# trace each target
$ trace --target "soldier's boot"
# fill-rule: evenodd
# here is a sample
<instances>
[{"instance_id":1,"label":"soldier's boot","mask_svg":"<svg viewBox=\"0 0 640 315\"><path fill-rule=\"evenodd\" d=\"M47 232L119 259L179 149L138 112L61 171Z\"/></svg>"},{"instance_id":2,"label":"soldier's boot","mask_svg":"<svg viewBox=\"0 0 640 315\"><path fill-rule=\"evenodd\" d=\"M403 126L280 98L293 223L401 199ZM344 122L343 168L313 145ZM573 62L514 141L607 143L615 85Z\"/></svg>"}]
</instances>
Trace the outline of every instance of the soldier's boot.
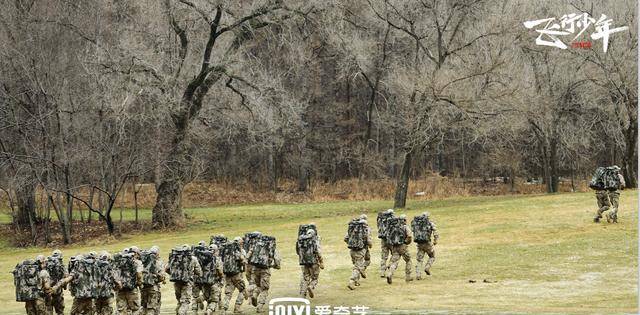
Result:
<instances>
[{"instance_id":1,"label":"soldier's boot","mask_svg":"<svg viewBox=\"0 0 640 315\"><path fill-rule=\"evenodd\" d=\"M356 287L359 286L360 286L360 282L357 280L355 281L354 282Z\"/></svg>"},{"instance_id":2,"label":"soldier's boot","mask_svg":"<svg viewBox=\"0 0 640 315\"><path fill-rule=\"evenodd\" d=\"M601 217L598 216L594 217L593 222L595 223L599 223L600 222L600 218Z\"/></svg>"},{"instance_id":3,"label":"soldier's boot","mask_svg":"<svg viewBox=\"0 0 640 315\"><path fill-rule=\"evenodd\" d=\"M405 278L406 283L407 282L410 282L414 280L413 277L409 274L407 274Z\"/></svg>"},{"instance_id":4,"label":"soldier's boot","mask_svg":"<svg viewBox=\"0 0 640 315\"><path fill-rule=\"evenodd\" d=\"M360 268L362 269L359 269L360 276L363 278L367 278L366 269L364 268Z\"/></svg>"},{"instance_id":5,"label":"soldier's boot","mask_svg":"<svg viewBox=\"0 0 640 315\"><path fill-rule=\"evenodd\" d=\"M251 296L251 304L255 307L257 307L258 303L257 294L256 296L255 291Z\"/></svg>"},{"instance_id":6,"label":"soldier's boot","mask_svg":"<svg viewBox=\"0 0 640 315\"><path fill-rule=\"evenodd\" d=\"M612 212L610 216L611 217L611 221L614 223L618 223L618 221L617 210L616 212Z\"/></svg>"},{"instance_id":7,"label":"soldier's boot","mask_svg":"<svg viewBox=\"0 0 640 315\"><path fill-rule=\"evenodd\" d=\"M242 312L241 304L235 304L234 308L233 313L237 314L241 314Z\"/></svg>"},{"instance_id":8,"label":"soldier's boot","mask_svg":"<svg viewBox=\"0 0 640 315\"><path fill-rule=\"evenodd\" d=\"M347 288L351 290L355 290L356 286L356 284L354 280L349 280L349 282L347 286Z\"/></svg>"},{"instance_id":9,"label":"soldier's boot","mask_svg":"<svg viewBox=\"0 0 640 315\"><path fill-rule=\"evenodd\" d=\"M418 266L420 265L416 266L416 280L422 280L422 275L420 266Z\"/></svg>"},{"instance_id":10,"label":"soldier's boot","mask_svg":"<svg viewBox=\"0 0 640 315\"><path fill-rule=\"evenodd\" d=\"M607 223L612 223L612 220L611 213L609 212L605 214L606 219Z\"/></svg>"}]
</instances>

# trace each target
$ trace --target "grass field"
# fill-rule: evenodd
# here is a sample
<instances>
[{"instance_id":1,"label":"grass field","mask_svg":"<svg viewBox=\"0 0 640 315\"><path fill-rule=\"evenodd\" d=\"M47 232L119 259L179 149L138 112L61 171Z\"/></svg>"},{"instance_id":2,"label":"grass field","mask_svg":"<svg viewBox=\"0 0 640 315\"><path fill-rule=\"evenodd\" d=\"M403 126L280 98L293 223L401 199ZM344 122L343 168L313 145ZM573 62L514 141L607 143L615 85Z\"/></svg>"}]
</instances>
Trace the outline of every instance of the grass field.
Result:
<instances>
[{"instance_id":1,"label":"grass field","mask_svg":"<svg viewBox=\"0 0 640 315\"><path fill-rule=\"evenodd\" d=\"M294 248L297 225L313 221L318 225L323 247L326 269L322 272L313 305L365 305L375 312L441 313L506 313L510 314L569 313L637 313L638 237L637 232L637 190L622 192L619 224L594 224L592 220L595 204L594 193L571 193L548 195L455 198L439 201L409 202L406 211L398 211L411 217L426 209L430 211L441 235L432 276L424 280L405 283L402 262L392 286L378 276L379 242L375 239L369 276L356 291L349 291L346 286L350 271L350 258L343 239L348 219L365 210L375 227L375 212L391 207L392 201L341 202L277 205L251 205L188 209L187 213L197 223L185 230L134 235L93 245L73 246L62 249L66 257L91 250L118 250L131 245L147 248L155 244L160 245L164 259L170 248L177 244L194 243L215 233L223 233L231 237L255 230L276 236L283 261L283 268L272 273L271 297L297 296L300 272ZM14 289L10 272L17 261L42 253L47 254L53 249L38 248L18 249L8 247L5 240L0 246L0 281L4 284L0 290L0 303L3 314L24 314L23 305L14 301ZM163 313L172 313L175 306L172 285L163 287ZM244 313L252 313L254 309L246 304ZM415 245L411 244L411 252L415 262ZM67 294L67 312L72 304ZM483 279L491 279L496 283L482 283ZM148 210L143 212L143 217L148 217Z\"/></svg>"}]
</instances>

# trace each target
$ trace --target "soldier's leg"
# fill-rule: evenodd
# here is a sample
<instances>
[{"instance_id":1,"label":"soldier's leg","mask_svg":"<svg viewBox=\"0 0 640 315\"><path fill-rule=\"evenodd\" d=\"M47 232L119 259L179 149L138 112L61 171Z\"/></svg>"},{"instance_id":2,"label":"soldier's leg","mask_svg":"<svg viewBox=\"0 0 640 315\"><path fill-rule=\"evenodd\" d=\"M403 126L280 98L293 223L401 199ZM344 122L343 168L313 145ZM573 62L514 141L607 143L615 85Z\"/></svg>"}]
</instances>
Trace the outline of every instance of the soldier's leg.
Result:
<instances>
[{"instance_id":1,"label":"soldier's leg","mask_svg":"<svg viewBox=\"0 0 640 315\"><path fill-rule=\"evenodd\" d=\"M258 288L259 292L257 300L257 313L261 313L265 311L265 306L267 302L270 285L270 270L266 270L261 274L260 281L256 283L256 287Z\"/></svg>"},{"instance_id":2,"label":"soldier's leg","mask_svg":"<svg viewBox=\"0 0 640 315\"><path fill-rule=\"evenodd\" d=\"M426 252L429 258L426 264L424 269L426 273L430 275L430 270L432 266L436 259L435 250L434 246L430 243L427 243L426 250Z\"/></svg>"},{"instance_id":3,"label":"soldier's leg","mask_svg":"<svg viewBox=\"0 0 640 315\"><path fill-rule=\"evenodd\" d=\"M25 304L25 311L27 315L36 315L37 309L36 311L35 305L35 301L26 301Z\"/></svg>"},{"instance_id":4,"label":"soldier's leg","mask_svg":"<svg viewBox=\"0 0 640 315\"><path fill-rule=\"evenodd\" d=\"M116 299L116 305L117 311L119 315L124 315L128 314L127 303L126 296L126 292L122 290L121 290L117 292Z\"/></svg>"},{"instance_id":5,"label":"soldier's leg","mask_svg":"<svg viewBox=\"0 0 640 315\"><path fill-rule=\"evenodd\" d=\"M389 257L390 252L389 248L384 240L381 240L381 256L380 269L380 273L381 277L385 277L386 276L387 266L387 261Z\"/></svg>"},{"instance_id":6,"label":"soldier's leg","mask_svg":"<svg viewBox=\"0 0 640 315\"><path fill-rule=\"evenodd\" d=\"M187 315L190 308L192 289L193 291L192 284L189 282L183 284L181 290L180 299L178 302L179 304L178 315Z\"/></svg>"},{"instance_id":7,"label":"soldier's leg","mask_svg":"<svg viewBox=\"0 0 640 315\"><path fill-rule=\"evenodd\" d=\"M201 305L203 305L203 297L201 294L202 289L202 285L197 283L193 284L192 296L193 296L191 308L195 311L196 315L199 308L202 309Z\"/></svg>"},{"instance_id":8,"label":"soldier's leg","mask_svg":"<svg viewBox=\"0 0 640 315\"><path fill-rule=\"evenodd\" d=\"M301 269L302 273L301 272L300 288L300 292L299 292L302 297L306 298L307 294L307 290L309 286L311 279L310 267L309 266L301 265Z\"/></svg>"},{"instance_id":9,"label":"soldier's leg","mask_svg":"<svg viewBox=\"0 0 640 315\"><path fill-rule=\"evenodd\" d=\"M158 315L160 314L161 304L161 291L159 286L156 286L152 292L152 297L150 300L151 306L152 304L153 313L154 315Z\"/></svg>"},{"instance_id":10,"label":"soldier's leg","mask_svg":"<svg viewBox=\"0 0 640 315\"><path fill-rule=\"evenodd\" d=\"M359 281L361 276L365 274L365 260L366 250L351 250L351 255L353 263L354 263L351 276L349 280L348 288L352 290L355 289L355 286L359 285Z\"/></svg>"},{"instance_id":11,"label":"soldier's leg","mask_svg":"<svg viewBox=\"0 0 640 315\"><path fill-rule=\"evenodd\" d=\"M247 282L247 289L250 295L252 294L252 292L255 288L254 273L255 267L251 265L248 264L245 271L245 274Z\"/></svg>"},{"instance_id":12,"label":"soldier's leg","mask_svg":"<svg viewBox=\"0 0 640 315\"><path fill-rule=\"evenodd\" d=\"M393 275L398 266L398 262L399 262L401 256L400 252L397 251L395 247L394 247L391 252L391 258L387 270L386 274L387 278L389 278L393 277Z\"/></svg>"},{"instance_id":13,"label":"soldier's leg","mask_svg":"<svg viewBox=\"0 0 640 315\"><path fill-rule=\"evenodd\" d=\"M316 265L311 266L310 270L310 274L311 278L309 284L309 289L314 290L315 290L316 287L318 283L319 277L320 269L318 264L314 264Z\"/></svg>"},{"instance_id":14,"label":"soldier's leg","mask_svg":"<svg viewBox=\"0 0 640 315\"><path fill-rule=\"evenodd\" d=\"M146 310L148 309L150 294L150 287L146 286L144 286L140 291L140 305L142 312L140 313L145 314L151 314Z\"/></svg>"},{"instance_id":15,"label":"soldier's leg","mask_svg":"<svg viewBox=\"0 0 640 315\"><path fill-rule=\"evenodd\" d=\"M225 276L224 296L223 301L221 306L222 306L223 311L229 310L228 309L229 303L232 297L233 292L235 288L230 277L229 276Z\"/></svg>"},{"instance_id":16,"label":"soldier's leg","mask_svg":"<svg viewBox=\"0 0 640 315\"><path fill-rule=\"evenodd\" d=\"M371 261L370 252L370 250L367 246L365 256L364 258L365 264L364 263L365 269L370 265Z\"/></svg>"},{"instance_id":17,"label":"soldier's leg","mask_svg":"<svg viewBox=\"0 0 640 315\"><path fill-rule=\"evenodd\" d=\"M413 279L412 274L413 266L410 253L407 245L402 245L402 257L405 262L405 280L408 281L412 281Z\"/></svg>"},{"instance_id":18,"label":"soldier's leg","mask_svg":"<svg viewBox=\"0 0 640 315\"><path fill-rule=\"evenodd\" d=\"M421 281L422 277L422 266L423 260L425 253L423 246L423 244L417 244L416 264L416 279Z\"/></svg>"},{"instance_id":19,"label":"soldier's leg","mask_svg":"<svg viewBox=\"0 0 640 315\"><path fill-rule=\"evenodd\" d=\"M177 303L175 309L177 315L178 312L180 307L180 303L182 292L182 284L178 282L174 282L174 292Z\"/></svg>"},{"instance_id":20,"label":"soldier's leg","mask_svg":"<svg viewBox=\"0 0 640 315\"><path fill-rule=\"evenodd\" d=\"M595 217L594 218L594 222L599 222L599 221L602 217L602 213L608 210L610 205L610 204L607 191L597 191L596 194L598 209Z\"/></svg>"},{"instance_id":21,"label":"soldier's leg","mask_svg":"<svg viewBox=\"0 0 640 315\"><path fill-rule=\"evenodd\" d=\"M234 287L238 290L238 294L236 298L234 309L234 312L240 312L241 310L241 305L243 304L244 300L249 298L244 277L245 276L241 273L236 275L233 278L233 283Z\"/></svg>"},{"instance_id":22,"label":"soldier's leg","mask_svg":"<svg viewBox=\"0 0 640 315\"><path fill-rule=\"evenodd\" d=\"M36 313L34 314L43 315L48 314L47 304L44 298L37 298L34 302L34 306Z\"/></svg>"},{"instance_id":23,"label":"soldier's leg","mask_svg":"<svg viewBox=\"0 0 640 315\"><path fill-rule=\"evenodd\" d=\"M209 297L209 301L208 299L206 314L209 315L213 314L219 307L220 301L220 297L222 288L222 284L220 283L215 283L207 288L210 290Z\"/></svg>"},{"instance_id":24,"label":"soldier's leg","mask_svg":"<svg viewBox=\"0 0 640 315\"><path fill-rule=\"evenodd\" d=\"M619 200L620 192L616 190L617 191L610 191L608 194L611 206L611 211L610 211L608 216L608 220L613 222L617 222L617 216L619 204Z\"/></svg>"},{"instance_id":25,"label":"soldier's leg","mask_svg":"<svg viewBox=\"0 0 640 315\"><path fill-rule=\"evenodd\" d=\"M99 299L96 299L95 303L96 313L98 315L109 315L113 314L113 308L112 303L113 305L113 299L111 298L103 298Z\"/></svg>"},{"instance_id":26,"label":"soldier's leg","mask_svg":"<svg viewBox=\"0 0 640 315\"><path fill-rule=\"evenodd\" d=\"M135 315L139 314L140 310L140 292L138 288L136 288L127 292L126 297L127 295L127 307L131 314Z\"/></svg>"}]
</instances>

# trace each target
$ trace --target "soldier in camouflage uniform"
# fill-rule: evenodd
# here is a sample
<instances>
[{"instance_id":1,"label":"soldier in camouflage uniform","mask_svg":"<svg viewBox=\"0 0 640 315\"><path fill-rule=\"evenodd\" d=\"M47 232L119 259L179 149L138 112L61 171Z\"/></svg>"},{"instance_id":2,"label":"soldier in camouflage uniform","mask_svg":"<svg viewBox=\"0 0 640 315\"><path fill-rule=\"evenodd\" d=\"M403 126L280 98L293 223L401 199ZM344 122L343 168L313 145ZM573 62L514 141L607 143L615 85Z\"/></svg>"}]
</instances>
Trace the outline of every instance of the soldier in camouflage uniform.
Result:
<instances>
[{"instance_id":1,"label":"soldier in camouflage uniform","mask_svg":"<svg viewBox=\"0 0 640 315\"><path fill-rule=\"evenodd\" d=\"M408 250L408 246L412 241L412 234L406 222L406 215L402 214L398 219L402 221L401 229L403 230L404 240L401 244L392 245L391 250L391 255L392 255L389 266L386 272L387 283L391 285L394 272L397 269L400 258L404 259L405 263L405 278L406 282L412 281L412 263L410 254ZM392 236L394 232L391 227L387 234L387 241L389 244L393 244Z\"/></svg>"},{"instance_id":2,"label":"soldier in camouflage uniform","mask_svg":"<svg viewBox=\"0 0 640 315\"><path fill-rule=\"evenodd\" d=\"M248 255L249 252L255 244L257 239L262 235L258 230L253 232L245 234L243 240L243 248ZM245 274L248 285L247 289L250 296L257 285L254 283L253 270L253 265L249 264L246 265Z\"/></svg>"},{"instance_id":3,"label":"soldier in camouflage uniform","mask_svg":"<svg viewBox=\"0 0 640 315\"><path fill-rule=\"evenodd\" d=\"M55 284L68 276L67 270L64 264L63 257L61 251L56 249L53 252L51 256L47 258L47 271L49 272L51 279L51 283ZM54 310L56 314L60 315L64 314L64 296L63 287L59 288L46 298L47 310L48 314L53 314Z\"/></svg>"},{"instance_id":4,"label":"soldier in camouflage uniform","mask_svg":"<svg viewBox=\"0 0 640 315\"><path fill-rule=\"evenodd\" d=\"M380 239L381 249L380 275L382 278L386 277L387 263L390 256L391 250L392 247L386 242L386 236L384 235L385 231L385 222L381 222L380 216L388 216L393 217L394 213L394 209L388 209L380 214L377 221L378 229L378 238Z\"/></svg>"},{"instance_id":5,"label":"soldier in camouflage uniform","mask_svg":"<svg viewBox=\"0 0 640 315\"><path fill-rule=\"evenodd\" d=\"M424 211L421 215L429 226L426 230L429 231L427 239L423 241L418 239L417 234L419 233L418 229L421 229L415 224L417 220L412 221L412 229L415 239L417 247L417 253L416 258L417 262L416 267L416 280L422 280L422 270L428 275L431 275L430 269L435 261L435 251L434 246L438 243L439 235L435 223L430 218L430 214ZM422 269L422 265L425 253L427 254L429 258L423 269Z\"/></svg>"},{"instance_id":6,"label":"soldier in camouflage uniform","mask_svg":"<svg viewBox=\"0 0 640 315\"><path fill-rule=\"evenodd\" d=\"M45 297L51 293L52 291L49 274L46 269L46 260L44 256L40 255L36 258L35 263L37 266L35 270L33 269L34 263L33 261L27 261L32 267L33 273L30 273L35 277L31 277L28 282L27 279L18 279L22 282L16 285L17 291L23 288L31 293L33 288L37 291L34 297L33 294L30 299L25 302L26 315L43 315L48 314L45 302ZM35 286L28 286L26 283L31 281L35 279ZM19 265L19 266L25 263L25 262Z\"/></svg>"},{"instance_id":7,"label":"soldier in camouflage uniform","mask_svg":"<svg viewBox=\"0 0 640 315\"><path fill-rule=\"evenodd\" d=\"M119 281L122 285L118 291L117 290L116 301L117 308L120 315L126 315L131 314L135 315L139 313L140 309L140 293L139 288L142 284L142 273L144 269L141 261L140 260L140 251L137 246L133 246L123 251L123 255L133 255L133 270L131 270L132 274L123 275L121 269L120 272ZM124 283L132 283L135 285L131 288L126 288Z\"/></svg>"},{"instance_id":8,"label":"soldier in camouflage uniform","mask_svg":"<svg viewBox=\"0 0 640 315\"><path fill-rule=\"evenodd\" d=\"M207 303L205 314L208 315L212 315L217 310L220 303L224 277L222 266L222 261L219 252L218 246L214 244L209 245L209 249L213 255L213 262L208 266L209 270L203 270L203 275L206 275L212 278L213 282L202 285L203 294L203 298Z\"/></svg>"},{"instance_id":9,"label":"soldier in camouflage uniform","mask_svg":"<svg viewBox=\"0 0 640 315\"><path fill-rule=\"evenodd\" d=\"M372 246L372 242L370 228L366 220L367 216L363 214L358 218L354 219L350 224L350 226L355 225L364 227L363 235L350 235L356 233L356 231L349 228L344 238L345 243L347 243L349 247L353 266L351 276L347 287L351 290L355 290L355 287L360 285L360 277L366 278L366 272L367 264L366 259L367 253ZM356 240L361 246L352 247L349 242L355 238L364 238Z\"/></svg>"},{"instance_id":10,"label":"soldier in camouflage uniform","mask_svg":"<svg viewBox=\"0 0 640 315\"><path fill-rule=\"evenodd\" d=\"M203 290L203 284L198 281L193 281L192 304L192 309L196 315L199 310L204 310L204 298L202 294ZM205 240L201 240L197 245L192 247L192 250L195 252L199 250L203 251L207 248ZM200 264L201 268L205 267ZM204 268L203 271L204 274Z\"/></svg>"},{"instance_id":11,"label":"soldier in camouflage uniform","mask_svg":"<svg viewBox=\"0 0 640 315\"><path fill-rule=\"evenodd\" d=\"M184 267L187 270L174 270L175 268L179 268L179 266L174 264L171 257L169 263L166 268L165 271L171 275L171 281L174 282L174 290L175 296L178 302L176 308L176 314L181 315L187 315L191 301L191 295L193 291L193 278L202 276L202 270L197 258L190 254L188 264ZM182 252L190 252L191 249L189 245L185 244L179 249ZM175 279L179 273L185 276L179 277L187 281Z\"/></svg>"},{"instance_id":12,"label":"soldier in camouflage uniform","mask_svg":"<svg viewBox=\"0 0 640 315\"><path fill-rule=\"evenodd\" d=\"M611 208L611 211L607 212L606 217L608 223L617 222L617 214L619 205L619 201L620 191L617 189L608 190L604 189L602 190L597 190L595 194L597 199L598 209L595 217L594 218L594 222L598 223L602 217L603 213ZM626 185L623 175L619 173L620 167L615 165L611 168L616 172L615 174L618 178L620 185L619 189L624 189Z\"/></svg>"},{"instance_id":13,"label":"soldier in camouflage uniform","mask_svg":"<svg viewBox=\"0 0 640 315\"><path fill-rule=\"evenodd\" d=\"M238 293L234 307L234 313L241 313L241 305L243 304L244 300L249 298L249 296L244 278L244 272L232 273L225 273L225 295L223 301L221 314L225 314L227 310L234 291L237 289ZM238 263L242 265L241 270L244 270L247 263L246 258L246 253L243 247L243 240L241 237L237 237L232 241L239 245L240 255ZM224 261L225 257L223 255L223 267L224 265Z\"/></svg>"},{"instance_id":14,"label":"soldier in camouflage uniform","mask_svg":"<svg viewBox=\"0 0 640 315\"><path fill-rule=\"evenodd\" d=\"M113 308L115 291L118 289L119 284L115 268L113 268L113 264L111 256L108 252L104 251L99 255L99 259L96 263L96 271L94 275L97 285L95 295L95 315L109 315L113 314Z\"/></svg>"},{"instance_id":15,"label":"soldier in camouflage uniform","mask_svg":"<svg viewBox=\"0 0 640 315\"><path fill-rule=\"evenodd\" d=\"M92 282L93 274L92 276L95 260L97 256L95 252L90 252L87 256L77 255L71 258L68 277L58 282L54 287L54 291L59 289L61 287L70 283L72 296L74 297L70 315L89 314L93 314L94 312L93 302L94 296L92 289L96 285Z\"/></svg>"},{"instance_id":16,"label":"soldier in camouflage uniform","mask_svg":"<svg viewBox=\"0 0 640 315\"><path fill-rule=\"evenodd\" d=\"M323 259L319 242L315 230L309 229L306 234L300 235L296 244L296 252L299 257L299 261L302 271L302 275L300 285L300 293L301 297L306 298L308 294L309 298L314 298L314 290L318 283L319 275L321 269L324 269ZM308 258L305 254L306 251L303 245L308 239L314 240L314 245L308 250L313 253Z\"/></svg>"},{"instance_id":17,"label":"soldier in camouflage uniform","mask_svg":"<svg viewBox=\"0 0 640 315\"><path fill-rule=\"evenodd\" d=\"M281 260L280 255L275 245L275 238L270 237L265 235L261 235L255 245L250 248L247 254L249 265L252 269L252 281L255 285L250 292L252 305L256 307L256 312L261 313L265 312L265 306L267 302L268 293L270 286L271 268L280 269ZM272 243L273 247L273 253L267 253L267 242Z\"/></svg>"},{"instance_id":18,"label":"soldier in camouflage uniform","mask_svg":"<svg viewBox=\"0 0 640 315\"><path fill-rule=\"evenodd\" d=\"M159 246L152 246L149 250L150 259L154 261L149 262L149 266L143 264L144 271L143 272L143 285L141 289L141 306L143 315L160 315L161 299L161 291L160 284L165 282L164 265L159 253Z\"/></svg>"}]
</instances>

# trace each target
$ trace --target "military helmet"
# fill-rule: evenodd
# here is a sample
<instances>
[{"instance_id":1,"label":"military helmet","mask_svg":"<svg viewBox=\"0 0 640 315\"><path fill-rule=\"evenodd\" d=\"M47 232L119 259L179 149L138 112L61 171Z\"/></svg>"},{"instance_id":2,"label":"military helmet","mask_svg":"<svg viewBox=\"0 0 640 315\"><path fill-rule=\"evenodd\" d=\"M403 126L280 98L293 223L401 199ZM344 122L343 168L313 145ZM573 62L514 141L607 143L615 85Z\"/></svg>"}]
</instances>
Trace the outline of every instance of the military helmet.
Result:
<instances>
[{"instance_id":1,"label":"military helmet","mask_svg":"<svg viewBox=\"0 0 640 315\"><path fill-rule=\"evenodd\" d=\"M107 251L102 251L100 254L99 258L102 260L108 260L112 257L111 256Z\"/></svg>"},{"instance_id":2,"label":"military helmet","mask_svg":"<svg viewBox=\"0 0 640 315\"><path fill-rule=\"evenodd\" d=\"M125 254L130 252L130 248L128 247L124 248L122 251L122 253L126 253Z\"/></svg>"},{"instance_id":3,"label":"military helmet","mask_svg":"<svg viewBox=\"0 0 640 315\"><path fill-rule=\"evenodd\" d=\"M233 241L236 242L242 242L243 240L243 238L238 236L234 238Z\"/></svg>"},{"instance_id":4,"label":"military helmet","mask_svg":"<svg viewBox=\"0 0 640 315\"><path fill-rule=\"evenodd\" d=\"M308 229L310 230L306 230L308 231L306 232L308 236L315 236L316 234L315 230L311 229Z\"/></svg>"},{"instance_id":5,"label":"military helmet","mask_svg":"<svg viewBox=\"0 0 640 315\"><path fill-rule=\"evenodd\" d=\"M45 256L41 255L37 255L35 260L40 263L44 263L46 260Z\"/></svg>"},{"instance_id":6,"label":"military helmet","mask_svg":"<svg viewBox=\"0 0 640 315\"><path fill-rule=\"evenodd\" d=\"M215 244L211 244L210 243L209 248L211 251L216 251L218 250L218 246Z\"/></svg>"},{"instance_id":7,"label":"military helmet","mask_svg":"<svg viewBox=\"0 0 640 315\"><path fill-rule=\"evenodd\" d=\"M198 242L198 246L206 246L206 242L203 240L202 240Z\"/></svg>"},{"instance_id":8,"label":"military helmet","mask_svg":"<svg viewBox=\"0 0 640 315\"><path fill-rule=\"evenodd\" d=\"M390 213L394 213L394 209L387 209L385 212L385 213L390 214Z\"/></svg>"},{"instance_id":9,"label":"military helmet","mask_svg":"<svg viewBox=\"0 0 640 315\"><path fill-rule=\"evenodd\" d=\"M190 250L190 246L187 244L183 244L181 247L182 250Z\"/></svg>"},{"instance_id":10,"label":"military helmet","mask_svg":"<svg viewBox=\"0 0 640 315\"><path fill-rule=\"evenodd\" d=\"M359 217L359 219L363 220L367 220L368 218L368 216L367 215L363 213L363 215L362 213Z\"/></svg>"},{"instance_id":11,"label":"military helmet","mask_svg":"<svg viewBox=\"0 0 640 315\"><path fill-rule=\"evenodd\" d=\"M97 256L97 252L93 251L90 251L88 254L89 257L94 258Z\"/></svg>"},{"instance_id":12,"label":"military helmet","mask_svg":"<svg viewBox=\"0 0 640 315\"><path fill-rule=\"evenodd\" d=\"M424 211L422 214L422 216L426 217L427 218L431 217L430 216L430 213L428 211Z\"/></svg>"},{"instance_id":13,"label":"military helmet","mask_svg":"<svg viewBox=\"0 0 640 315\"><path fill-rule=\"evenodd\" d=\"M140 250L137 246L133 246L131 247L130 247L129 251L135 253L140 254Z\"/></svg>"},{"instance_id":14,"label":"military helmet","mask_svg":"<svg viewBox=\"0 0 640 315\"><path fill-rule=\"evenodd\" d=\"M617 171L620 171L621 169L619 166L615 165L613 165L612 168Z\"/></svg>"},{"instance_id":15,"label":"military helmet","mask_svg":"<svg viewBox=\"0 0 640 315\"><path fill-rule=\"evenodd\" d=\"M156 254L159 253L159 247L155 245L151 247L149 251L152 253Z\"/></svg>"},{"instance_id":16,"label":"military helmet","mask_svg":"<svg viewBox=\"0 0 640 315\"><path fill-rule=\"evenodd\" d=\"M52 253L52 256L57 257L62 257L62 253L59 249L55 249Z\"/></svg>"}]
</instances>

